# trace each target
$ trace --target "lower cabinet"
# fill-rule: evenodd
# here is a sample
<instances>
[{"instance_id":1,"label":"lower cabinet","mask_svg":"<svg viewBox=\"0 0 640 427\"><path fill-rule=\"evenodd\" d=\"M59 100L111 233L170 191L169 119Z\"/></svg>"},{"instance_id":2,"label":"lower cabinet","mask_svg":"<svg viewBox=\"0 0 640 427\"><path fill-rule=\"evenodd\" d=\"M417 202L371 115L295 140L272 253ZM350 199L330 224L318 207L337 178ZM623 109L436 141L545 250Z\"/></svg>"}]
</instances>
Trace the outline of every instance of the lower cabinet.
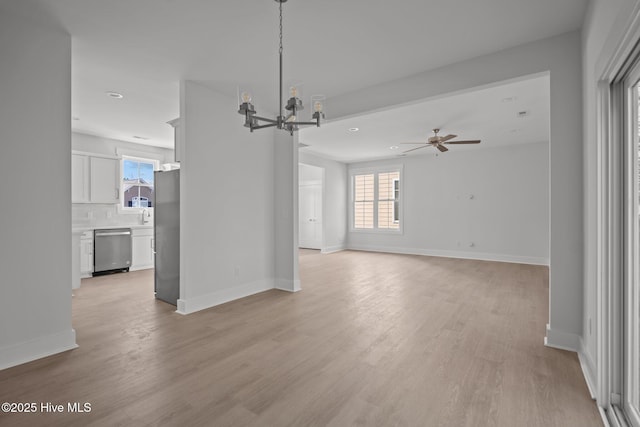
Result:
<instances>
[{"instance_id":1,"label":"lower cabinet","mask_svg":"<svg viewBox=\"0 0 640 427\"><path fill-rule=\"evenodd\" d=\"M82 232L78 239L78 234L73 235L74 249L73 247L74 267L73 288L79 288L79 278L84 278L92 277L94 269L94 239L93 230ZM138 270L154 268L154 235L153 228L147 228L135 229L132 230L132 263L129 271ZM78 279L77 273L79 269L79 277Z\"/></svg>"},{"instance_id":2,"label":"lower cabinet","mask_svg":"<svg viewBox=\"0 0 640 427\"><path fill-rule=\"evenodd\" d=\"M138 270L152 268L154 267L154 234L152 228L144 229L132 229L132 264L129 270Z\"/></svg>"},{"instance_id":3,"label":"lower cabinet","mask_svg":"<svg viewBox=\"0 0 640 427\"><path fill-rule=\"evenodd\" d=\"M85 231L80 237L80 277L82 278L91 277L93 272L94 259L93 258L93 230L89 231Z\"/></svg>"}]
</instances>

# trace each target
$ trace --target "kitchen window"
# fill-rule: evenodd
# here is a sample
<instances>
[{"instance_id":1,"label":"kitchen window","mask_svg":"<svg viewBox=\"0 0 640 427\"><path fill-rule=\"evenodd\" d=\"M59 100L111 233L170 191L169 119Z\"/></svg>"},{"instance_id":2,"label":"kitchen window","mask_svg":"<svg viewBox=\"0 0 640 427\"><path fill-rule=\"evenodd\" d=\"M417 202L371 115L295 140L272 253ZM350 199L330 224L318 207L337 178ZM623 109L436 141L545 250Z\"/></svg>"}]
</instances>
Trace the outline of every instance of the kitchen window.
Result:
<instances>
[{"instance_id":1,"label":"kitchen window","mask_svg":"<svg viewBox=\"0 0 640 427\"><path fill-rule=\"evenodd\" d=\"M124 156L122 158L122 198L121 196L122 204L121 208L126 209L135 209L136 211L153 207L154 179L154 170L158 169L158 161L154 160Z\"/></svg>"},{"instance_id":2,"label":"kitchen window","mask_svg":"<svg viewBox=\"0 0 640 427\"><path fill-rule=\"evenodd\" d=\"M351 231L390 232L401 232L401 168L397 167L390 170L351 170L351 181L352 185L351 192L350 215L351 219L350 224Z\"/></svg>"}]
</instances>

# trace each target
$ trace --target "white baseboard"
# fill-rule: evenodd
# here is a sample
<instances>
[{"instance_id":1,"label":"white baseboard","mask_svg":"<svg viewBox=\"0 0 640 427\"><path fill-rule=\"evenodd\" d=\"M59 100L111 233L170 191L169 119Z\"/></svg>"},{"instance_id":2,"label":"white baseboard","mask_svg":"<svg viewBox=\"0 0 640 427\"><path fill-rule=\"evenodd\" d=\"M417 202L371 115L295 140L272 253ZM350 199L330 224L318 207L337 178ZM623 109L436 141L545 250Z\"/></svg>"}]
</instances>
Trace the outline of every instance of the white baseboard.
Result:
<instances>
[{"instance_id":1,"label":"white baseboard","mask_svg":"<svg viewBox=\"0 0 640 427\"><path fill-rule=\"evenodd\" d=\"M203 295L187 299L179 299L177 302L177 313L185 315L189 314L242 298L258 293L266 291L274 288L274 281L269 279L251 282L227 288Z\"/></svg>"},{"instance_id":2,"label":"white baseboard","mask_svg":"<svg viewBox=\"0 0 640 427\"><path fill-rule=\"evenodd\" d=\"M351 250L355 250L392 253L429 256L453 258L492 261L549 266L549 259L547 258L514 255L476 252L469 252L445 250L436 250L420 248L409 248L387 247L372 245L353 245L349 244L347 248Z\"/></svg>"},{"instance_id":3,"label":"white baseboard","mask_svg":"<svg viewBox=\"0 0 640 427\"><path fill-rule=\"evenodd\" d=\"M75 329L70 329L64 331L33 339L23 342L7 346L0 347L0 370L8 368L66 351L77 348Z\"/></svg>"},{"instance_id":4,"label":"white baseboard","mask_svg":"<svg viewBox=\"0 0 640 427\"><path fill-rule=\"evenodd\" d=\"M290 292L297 292L301 290L300 280L279 279L275 279L275 289Z\"/></svg>"},{"instance_id":5,"label":"white baseboard","mask_svg":"<svg viewBox=\"0 0 640 427\"><path fill-rule=\"evenodd\" d=\"M598 405L598 410L600 414L601 418L603 422L603 426L606 427L611 427L611 425L605 412L603 407L602 407Z\"/></svg>"},{"instance_id":6,"label":"white baseboard","mask_svg":"<svg viewBox=\"0 0 640 427\"><path fill-rule=\"evenodd\" d=\"M584 377L586 382L592 399L597 400L595 375L595 371L596 367L592 357L587 350L584 344L584 341L580 337L580 351L578 352L578 356Z\"/></svg>"},{"instance_id":7,"label":"white baseboard","mask_svg":"<svg viewBox=\"0 0 640 427\"><path fill-rule=\"evenodd\" d=\"M143 270L150 269L154 268L154 265L147 265L145 266L140 266L130 267L129 271L138 271Z\"/></svg>"},{"instance_id":8,"label":"white baseboard","mask_svg":"<svg viewBox=\"0 0 640 427\"><path fill-rule=\"evenodd\" d=\"M323 248L321 251L322 254L328 254L338 252L345 250L345 246L343 245L339 245L335 246L331 246Z\"/></svg>"},{"instance_id":9,"label":"white baseboard","mask_svg":"<svg viewBox=\"0 0 640 427\"><path fill-rule=\"evenodd\" d=\"M572 351L578 353L580 346L580 337L578 334L552 329L548 323L547 328L546 336L544 340L544 345L546 346L563 350Z\"/></svg>"}]
</instances>

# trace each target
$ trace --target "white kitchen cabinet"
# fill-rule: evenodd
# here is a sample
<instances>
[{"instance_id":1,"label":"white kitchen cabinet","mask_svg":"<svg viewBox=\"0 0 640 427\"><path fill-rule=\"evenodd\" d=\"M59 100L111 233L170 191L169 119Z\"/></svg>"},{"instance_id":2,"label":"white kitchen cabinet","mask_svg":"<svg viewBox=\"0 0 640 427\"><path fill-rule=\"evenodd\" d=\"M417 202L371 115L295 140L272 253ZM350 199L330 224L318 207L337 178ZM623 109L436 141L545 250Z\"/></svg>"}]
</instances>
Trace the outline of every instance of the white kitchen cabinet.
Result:
<instances>
[{"instance_id":1,"label":"white kitchen cabinet","mask_svg":"<svg viewBox=\"0 0 640 427\"><path fill-rule=\"evenodd\" d=\"M94 245L93 238L93 231L85 231L80 237L80 277L91 277L93 272L93 267L94 263L93 252Z\"/></svg>"},{"instance_id":2,"label":"white kitchen cabinet","mask_svg":"<svg viewBox=\"0 0 640 427\"><path fill-rule=\"evenodd\" d=\"M96 155L80 152L74 152L72 155L72 203L91 203L118 204L120 197L120 176L119 159L115 157Z\"/></svg>"},{"instance_id":3,"label":"white kitchen cabinet","mask_svg":"<svg viewBox=\"0 0 640 427\"><path fill-rule=\"evenodd\" d=\"M72 232L72 246L71 250L72 256L72 291L79 288L81 283L80 276L80 237L81 233L77 232Z\"/></svg>"},{"instance_id":4,"label":"white kitchen cabinet","mask_svg":"<svg viewBox=\"0 0 640 427\"><path fill-rule=\"evenodd\" d=\"M132 264L129 270L138 270L152 268L154 267L154 236L152 228L132 229Z\"/></svg>"},{"instance_id":5,"label":"white kitchen cabinet","mask_svg":"<svg viewBox=\"0 0 640 427\"><path fill-rule=\"evenodd\" d=\"M72 203L86 203L90 201L89 188L89 156L77 154L72 154Z\"/></svg>"},{"instance_id":6,"label":"white kitchen cabinet","mask_svg":"<svg viewBox=\"0 0 640 427\"><path fill-rule=\"evenodd\" d=\"M119 190L119 162L117 159L98 157L90 157L90 199L92 203L117 204L120 197Z\"/></svg>"}]
</instances>

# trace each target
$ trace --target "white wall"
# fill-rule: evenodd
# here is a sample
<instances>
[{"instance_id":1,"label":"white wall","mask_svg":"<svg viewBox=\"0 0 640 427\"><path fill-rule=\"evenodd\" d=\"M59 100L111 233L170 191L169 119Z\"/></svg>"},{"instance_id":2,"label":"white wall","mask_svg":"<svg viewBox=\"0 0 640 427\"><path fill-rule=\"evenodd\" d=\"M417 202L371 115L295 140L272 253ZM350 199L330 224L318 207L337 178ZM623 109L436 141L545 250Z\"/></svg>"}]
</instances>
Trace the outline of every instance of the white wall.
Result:
<instances>
[{"instance_id":1,"label":"white wall","mask_svg":"<svg viewBox=\"0 0 640 427\"><path fill-rule=\"evenodd\" d=\"M584 169L585 194L584 199L584 234L585 238L584 265L585 282L582 345L582 361L586 364L587 374L592 382L597 381L596 368L598 361L596 349L597 331L596 325L597 307L596 289L597 281L596 273L597 257L596 239L597 231L596 217L597 207L596 181L597 177L596 150L597 137L596 100L597 84L603 71L602 67L612 57L632 14L632 9L639 2L632 0L592 0L584 22L582 37L583 59L583 77Z\"/></svg>"},{"instance_id":2,"label":"white wall","mask_svg":"<svg viewBox=\"0 0 640 427\"><path fill-rule=\"evenodd\" d=\"M308 153L302 148L299 153L299 162L306 164L324 168L325 173L323 209L324 241L323 253L327 253L341 250L345 248L347 235L347 191L348 187L347 170L347 165L336 161L327 159Z\"/></svg>"},{"instance_id":3,"label":"white wall","mask_svg":"<svg viewBox=\"0 0 640 427\"><path fill-rule=\"evenodd\" d=\"M550 129L550 293L549 328L547 332L546 341L548 345L577 350L582 332L583 268L583 248L582 97L581 33L573 32L464 61L399 80L328 99L333 118L359 114L377 109L418 100L539 73L549 73L551 114Z\"/></svg>"},{"instance_id":4,"label":"white wall","mask_svg":"<svg viewBox=\"0 0 640 427\"><path fill-rule=\"evenodd\" d=\"M299 194L298 171L298 133L292 136L285 132L276 129L274 136L274 206L275 214L273 226L275 234L273 251L274 257L274 286L279 289L292 292L301 290L299 275L298 252L299 238L298 234L299 226L299 219L298 200Z\"/></svg>"},{"instance_id":5,"label":"white wall","mask_svg":"<svg viewBox=\"0 0 640 427\"><path fill-rule=\"evenodd\" d=\"M35 24L0 11L0 129L0 197L2 201L0 228L0 271L2 275L0 290L0 369L76 347L75 334L71 324L71 155L71 37L63 32L39 22Z\"/></svg>"},{"instance_id":6,"label":"white wall","mask_svg":"<svg viewBox=\"0 0 640 427\"><path fill-rule=\"evenodd\" d=\"M173 163L174 159L173 149L170 149L157 147L106 138L75 132L73 132L71 142L72 146L72 150L115 156L120 155L124 149L126 155L135 155L132 153L138 153L146 158L157 160L161 163Z\"/></svg>"},{"instance_id":7,"label":"white wall","mask_svg":"<svg viewBox=\"0 0 640 427\"><path fill-rule=\"evenodd\" d=\"M348 248L371 250L539 264L549 264L549 239L548 142L540 143L467 151L451 151L437 156L433 154L382 161L350 164L349 170L370 167L403 164L402 202L404 224L402 234L349 232Z\"/></svg>"},{"instance_id":8,"label":"white wall","mask_svg":"<svg viewBox=\"0 0 640 427\"><path fill-rule=\"evenodd\" d=\"M181 129L183 140L181 147L181 263L181 294L178 304L178 312L188 313L268 289L274 288L274 133L269 130L250 132L242 126L242 117L237 114L236 99L221 94L193 81L181 83Z\"/></svg>"},{"instance_id":9,"label":"white wall","mask_svg":"<svg viewBox=\"0 0 640 427\"><path fill-rule=\"evenodd\" d=\"M314 185L321 184L323 179L324 172L324 168L319 167L303 163L299 163L299 175L298 180L300 186L305 185Z\"/></svg>"}]
</instances>

